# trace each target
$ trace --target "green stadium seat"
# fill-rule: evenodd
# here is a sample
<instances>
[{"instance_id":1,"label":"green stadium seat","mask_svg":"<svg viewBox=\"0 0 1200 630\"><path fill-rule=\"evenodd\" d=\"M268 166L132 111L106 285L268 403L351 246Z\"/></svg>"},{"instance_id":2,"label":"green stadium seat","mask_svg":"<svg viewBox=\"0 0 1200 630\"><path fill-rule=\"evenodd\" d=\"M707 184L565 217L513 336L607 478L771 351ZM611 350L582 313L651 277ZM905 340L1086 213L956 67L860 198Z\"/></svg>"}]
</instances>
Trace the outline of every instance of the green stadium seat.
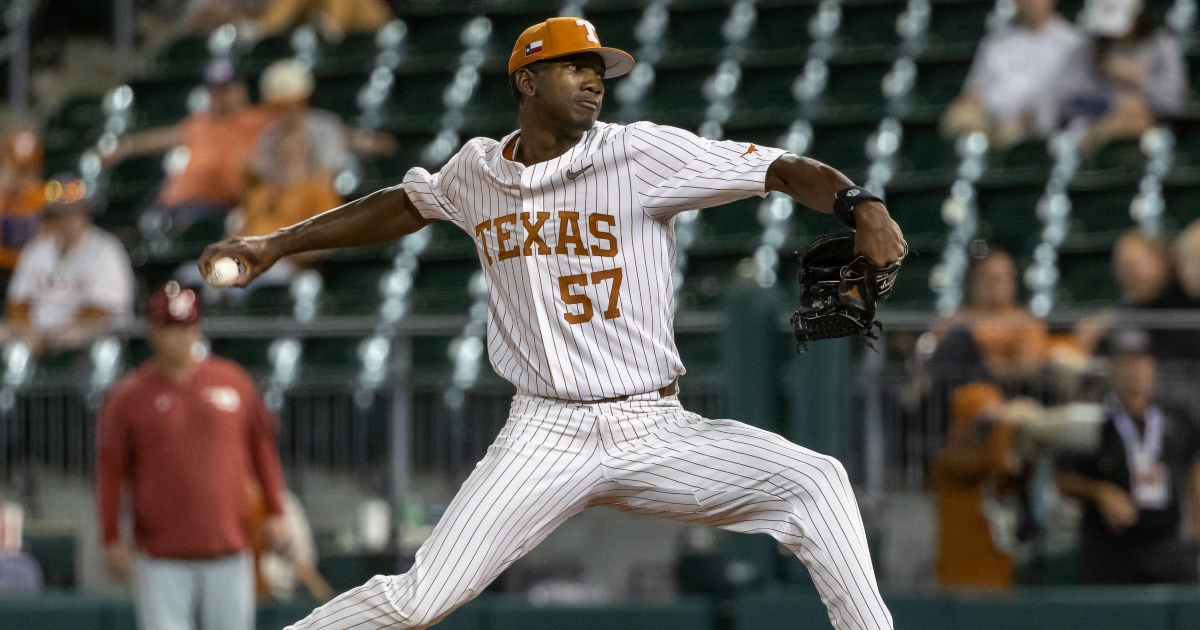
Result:
<instances>
[{"instance_id":1,"label":"green stadium seat","mask_svg":"<svg viewBox=\"0 0 1200 630\"><path fill-rule=\"evenodd\" d=\"M934 267L940 260L939 254L932 252L926 253L916 252L905 259L901 272L898 276L891 295L882 306L888 309L907 309L930 310L934 305L935 295L930 287L930 275Z\"/></svg>"},{"instance_id":2,"label":"green stadium seat","mask_svg":"<svg viewBox=\"0 0 1200 630\"><path fill-rule=\"evenodd\" d=\"M381 553L375 554L360 553L356 554L322 556L318 564L318 570L334 590L340 592L360 586L376 575L396 575L398 566L397 555L393 553Z\"/></svg>"},{"instance_id":3,"label":"green stadium seat","mask_svg":"<svg viewBox=\"0 0 1200 630\"><path fill-rule=\"evenodd\" d=\"M746 42L746 65L750 67L757 66L794 65L805 59L811 39L808 34L808 24L815 11L816 3L787 3L776 6L762 6L758 8L756 23Z\"/></svg>"},{"instance_id":4,"label":"green stadium seat","mask_svg":"<svg viewBox=\"0 0 1200 630\"><path fill-rule=\"evenodd\" d=\"M688 311L714 311L720 309L723 292L734 279L737 264L747 256L746 252L736 252L713 255L698 253L690 254L679 301L679 310Z\"/></svg>"},{"instance_id":5,"label":"green stadium seat","mask_svg":"<svg viewBox=\"0 0 1200 630\"><path fill-rule=\"evenodd\" d=\"M368 76L361 74L341 74L318 78L311 102L312 106L330 111L338 115L345 123L353 125L361 111L357 99L360 90L367 84Z\"/></svg>"},{"instance_id":6,"label":"green stadium seat","mask_svg":"<svg viewBox=\"0 0 1200 630\"><path fill-rule=\"evenodd\" d=\"M465 137L483 135L497 138L514 130L519 126L516 101L511 91L508 74L501 72L493 72L484 74L464 112L467 119L463 129Z\"/></svg>"},{"instance_id":7,"label":"green stadium seat","mask_svg":"<svg viewBox=\"0 0 1200 630\"><path fill-rule=\"evenodd\" d=\"M1120 294L1112 269L1110 252L1105 251L1086 254L1079 254L1064 252L1060 254L1058 264L1060 275L1057 298L1060 305L1080 308L1111 305L1119 302Z\"/></svg>"},{"instance_id":8,"label":"green stadium seat","mask_svg":"<svg viewBox=\"0 0 1200 630\"><path fill-rule=\"evenodd\" d=\"M133 624L114 626L109 602L81 598L65 592L54 592L35 597L11 596L0 598L0 627L24 630L103 630L134 630Z\"/></svg>"},{"instance_id":9,"label":"green stadium seat","mask_svg":"<svg viewBox=\"0 0 1200 630\"><path fill-rule=\"evenodd\" d=\"M911 189L887 190L886 202L891 214L897 221L903 231L911 252L934 255L942 250L948 229L941 215L941 208L949 192L947 187L935 187L926 189Z\"/></svg>"},{"instance_id":10,"label":"green stadium seat","mask_svg":"<svg viewBox=\"0 0 1200 630\"><path fill-rule=\"evenodd\" d=\"M1200 217L1200 182L1195 179L1190 180L1168 179L1164 184L1163 192L1166 205L1166 215L1172 219L1175 229L1182 229Z\"/></svg>"},{"instance_id":11,"label":"green stadium seat","mask_svg":"<svg viewBox=\"0 0 1200 630\"><path fill-rule=\"evenodd\" d=\"M414 368L418 368L414 373L425 374L434 374L445 371L451 364L448 354L449 345L453 338L449 336L421 336L412 338L412 359Z\"/></svg>"},{"instance_id":12,"label":"green stadium seat","mask_svg":"<svg viewBox=\"0 0 1200 630\"><path fill-rule=\"evenodd\" d=\"M1084 169L1094 171L1126 171L1135 172L1139 175L1144 173L1145 155L1140 148L1140 138L1136 137L1114 139L1097 148L1093 153L1084 155Z\"/></svg>"},{"instance_id":13,"label":"green stadium seat","mask_svg":"<svg viewBox=\"0 0 1200 630\"><path fill-rule=\"evenodd\" d=\"M862 175L869 163L869 159L866 154L866 141L877 129L877 123L868 121L837 124L815 124L812 145L808 155L816 159L831 165L844 172L849 171ZM862 177L850 176L857 181Z\"/></svg>"},{"instance_id":14,"label":"green stadium seat","mask_svg":"<svg viewBox=\"0 0 1200 630\"><path fill-rule=\"evenodd\" d=\"M235 362L245 368L253 374L260 375L269 371L270 367L268 349L275 338L267 337L242 338L211 338L211 350L213 354Z\"/></svg>"},{"instance_id":15,"label":"green stadium seat","mask_svg":"<svg viewBox=\"0 0 1200 630\"><path fill-rule=\"evenodd\" d=\"M295 53L291 46L291 33L267 37L255 42L251 48L239 61L239 68L246 76L257 77L268 65L280 59L293 57ZM257 88L256 81L250 81L251 91L256 93Z\"/></svg>"},{"instance_id":16,"label":"green stadium seat","mask_svg":"<svg viewBox=\"0 0 1200 630\"><path fill-rule=\"evenodd\" d=\"M1180 120L1175 123L1176 147L1175 162L1177 166L1190 167L1200 167L1200 120ZM1193 64L1193 66L1200 67L1200 60Z\"/></svg>"},{"instance_id":17,"label":"green stadium seat","mask_svg":"<svg viewBox=\"0 0 1200 630\"><path fill-rule=\"evenodd\" d=\"M341 379L355 375L360 370L361 362L358 355L358 349L361 339L356 337L312 337L304 340L303 344L302 362L305 368L315 368L317 376L331 376Z\"/></svg>"},{"instance_id":18,"label":"green stadium seat","mask_svg":"<svg viewBox=\"0 0 1200 630\"><path fill-rule=\"evenodd\" d=\"M984 175L984 181L993 183L994 185L1044 183L1052 165L1052 159L1048 152L1046 140L1039 138L1030 138L1006 147L996 147L989 152L987 169Z\"/></svg>"},{"instance_id":19,"label":"green stadium seat","mask_svg":"<svg viewBox=\"0 0 1200 630\"><path fill-rule=\"evenodd\" d=\"M389 101L385 106L386 128L397 132L418 133L429 133L437 130L437 122L444 109L442 98L444 90L453 77L452 73L439 72L426 74L398 75L389 97Z\"/></svg>"},{"instance_id":20,"label":"green stadium seat","mask_svg":"<svg viewBox=\"0 0 1200 630\"><path fill-rule=\"evenodd\" d=\"M467 312L472 300L467 290L469 279L479 267L477 260L446 260L430 264L423 264L415 279L414 291L412 297L412 312L433 315L460 314Z\"/></svg>"},{"instance_id":21,"label":"green stadium seat","mask_svg":"<svg viewBox=\"0 0 1200 630\"><path fill-rule=\"evenodd\" d=\"M319 44L319 53L314 72L318 77L329 77L343 75L361 75L370 71L378 51L374 31L364 33L348 33L340 41L332 42L321 40Z\"/></svg>"},{"instance_id":22,"label":"green stadium seat","mask_svg":"<svg viewBox=\"0 0 1200 630\"><path fill-rule=\"evenodd\" d=\"M76 570L75 566L76 544L75 536L71 533L26 531L24 535L24 550L35 558L41 567L46 588L68 589L76 586Z\"/></svg>"},{"instance_id":23,"label":"green stadium seat","mask_svg":"<svg viewBox=\"0 0 1200 630\"><path fill-rule=\"evenodd\" d=\"M103 95L78 95L69 98L45 123L43 136L46 158L45 165L48 176L66 170L77 171L80 153L94 143L99 134L99 128L104 119L104 115L101 104Z\"/></svg>"},{"instance_id":24,"label":"green stadium seat","mask_svg":"<svg viewBox=\"0 0 1200 630\"><path fill-rule=\"evenodd\" d=\"M204 67L211 56L207 46L207 36L195 36L184 36L169 43L156 55L150 72L151 76L163 79L187 78L197 80L202 77Z\"/></svg>"},{"instance_id":25,"label":"green stadium seat","mask_svg":"<svg viewBox=\"0 0 1200 630\"><path fill-rule=\"evenodd\" d=\"M970 67L971 61L966 59L951 59L939 61L926 61L918 64L917 78L912 100L913 116L920 116L927 120L936 120L948 104L960 93Z\"/></svg>"},{"instance_id":26,"label":"green stadium seat","mask_svg":"<svg viewBox=\"0 0 1200 630\"><path fill-rule=\"evenodd\" d=\"M802 69L792 66L763 68L748 68L743 70L743 75L736 96L735 107L728 126L732 128L751 127L766 125L786 125L796 118L798 113L798 105L792 94L792 86Z\"/></svg>"},{"instance_id":27,"label":"green stadium seat","mask_svg":"<svg viewBox=\"0 0 1200 630\"><path fill-rule=\"evenodd\" d=\"M271 285L255 287L251 290L246 298L244 307L247 314L254 316L289 316L293 314L294 302L290 294L290 286L286 285Z\"/></svg>"},{"instance_id":28,"label":"green stadium seat","mask_svg":"<svg viewBox=\"0 0 1200 630\"><path fill-rule=\"evenodd\" d=\"M408 25L404 63L405 69L416 69L420 71L453 70L457 65L458 58L462 51L461 32L464 26L473 16L467 14L443 14L439 15L406 15L404 19Z\"/></svg>"},{"instance_id":29,"label":"green stadium seat","mask_svg":"<svg viewBox=\"0 0 1200 630\"><path fill-rule=\"evenodd\" d=\"M1172 627L1172 617L1165 593L1151 593L1135 588L1120 589L1116 588L1103 589L1049 588L1031 589L1007 595L962 595L955 604L955 617L957 627L981 630L1006 630L1010 628L1020 628L1030 630L1046 630L1066 628L1087 628L1097 630L1118 630L1128 628L1143 630L1167 630Z\"/></svg>"},{"instance_id":30,"label":"green stadium seat","mask_svg":"<svg viewBox=\"0 0 1200 630\"><path fill-rule=\"evenodd\" d=\"M705 99L703 92L704 81L712 74L712 67L679 69L656 73L655 82L646 100L646 118L662 124L694 128L703 120Z\"/></svg>"},{"instance_id":31,"label":"green stadium seat","mask_svg":"<svg viewBox=\"0 0 1200 630\"><path fill-rule=\"evenodd\" d=\"M711 69L719 60L718 56L725 42L722 32L722 25L731 12L727 5L693 10L671 10L669 26L663 41L664 58L661 62L663 68L706 66Z\"/></svg>"},{"instance_id":32,"label":"green stadium seat","mask_svg":"<svg viewBox=\"0 0 1200 630\"><path fill-rule=\"evenodd\" d=\"M897 171L907 178L924 174L948 181L958 164L958 157L955 150L955 139L943 137L939 130L937 122L904 124L902 141L897 158Z\"/></svg>"},{"instance_id":33,"label":"green stadium seat","mask_svg":"<svg viewBox=\"0 0 1200 630\"><path fill-rule=\"evenodd\" d=\"M346 315L370 315L376 311L381 301L379 286L380 278L392 268L390 259L380 261L358 261L331 265L327 260L322 266L322 275L325 281L324 287L327 305L325 310L327 314Z\"/></svg>"},{"instance_id":34,"label":"green stadium seat","mask_svg":"<svg viewBox=\"0 0 1200 630\"><path fill-rule=\"evenodd\" d=\"M1044 192L1044 184L992 187L981 182L977 189L977 203L979 220L978 237L1017 256L1030 251L1039 238L1041 225L1036 213L1037 204Z\"/></svg>"},{"instance_id":35,"label":"green stadium seat","mask_svg":"<svg viewBox=\"0 0 1200 630\"><path fill-rule=\"evenodd\" d=\"M1121 184L1084 188L1072 188L1069 193L1072 203L1071 228L1061 250L1081 252L1109 250L1121 232L1134 226L1130 211L1130 205L1137 192L1137 181Z\"/></svg>"},{"instance_id":36,"label":"green stadium seat","mask_svg":"<svg viewBox=\"0 0 1200 630\"><path fill-rule=\"evenodd\" d=\"M858 1L852 0L842 4L842 14L841 25L837 33L838 43L838 55L844 58L877 60L892 58L899 40L896 30L896 20L905 7L905 3L894 0L868 0Z\"/></svg>"},{"instance_id":37,"label":"green stadium seat","mask_svg":"<svg viewBox=\"0 0 1200 630\"><path fill-rule=\"evenodd\" d=\"M986 32L986 19L994 4L991 0L948 0L933 2L930 20L925 57L968 59L972 56L980 40Z\"/></svg>"},{"instance_id":38,"label":"green stadium seat","mask_svg":"<svg viewBox=\"0 0 1200 630\"><path fill-rule=\"evenodd\" d=\"M829 67L829 77L827 86L821 97L821 118L864 120L878 120L884 112L885 99L882 93L882 80L891 68L891 62L872 62L870 63L831 63Z\"/></svg>"},{"instance_id":39,"label":"green stadium seat","mask_svg":"<svg viewBox=\"0 0 1200 630\"><path fill-rule=\"evenodd\" d=\"M135 94L136 129L144 129L173 124L178 122L188 115L188 97L197 84L197 80L190 78L183 78L176 80L135 81L130 84Z\"/></svg>"},{"instance_id":40,"label":"green stadium seat","mask_svg":"<svg viewBox=\"0 0 1200 630\"><path fill-rule=\"evenodd\" d=\"M693 254L720 254L739 253L749 256L757 246L762 232L762 227L757 218L758 209L763 200L757 197L752 197L747 199L701 211L701 229L699 237L689 252Z\"/></svg>"},{"instance_id":41,"label":"green stadium seat","mask_svg":"<svg viewBox=\"0 0 1200 630\"><path fill-rule=\"evenodd\" d=\"M108 184L105 192L110 200L133 199L143 199L156 190L165 178L162 166L163 160L163 154L134 157L124 160L110 169L108 173Z\"/></svg>"}]
</instances>

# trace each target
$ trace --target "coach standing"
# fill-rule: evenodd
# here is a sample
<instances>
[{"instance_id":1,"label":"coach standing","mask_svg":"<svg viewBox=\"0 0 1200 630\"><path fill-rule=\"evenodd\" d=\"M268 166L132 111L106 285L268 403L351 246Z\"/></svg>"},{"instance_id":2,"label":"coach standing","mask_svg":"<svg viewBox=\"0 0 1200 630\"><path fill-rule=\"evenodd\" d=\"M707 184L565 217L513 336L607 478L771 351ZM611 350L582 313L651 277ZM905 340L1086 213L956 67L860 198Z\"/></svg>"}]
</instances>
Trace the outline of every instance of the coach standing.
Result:
<instances>
[{"instance_id":1,"label":"coach standing","mask_svg":"<svg viewBox=\"0 0 1200 630\"><path fill-rule=\"evenodd\" d=\"M254 626L254 577L249 543L242 524L248 508L247 480L256 477L264 491L268 514L267 533L273 544L284 548L288 536L281 509L282 474L274 441L275 420L248 375L236 364L217 358L198 358L193 350L201 336L197 295L173 282L149 296L146 315L153 357L114 386L102 409L99 428L98 505L107 569L114 580L132 580L140 630L192 630L199 618L199 630L252 630ZM122 492L127 489L132 501L136 553L120 540L118 524Z\"/></svg>"}]
</instances>

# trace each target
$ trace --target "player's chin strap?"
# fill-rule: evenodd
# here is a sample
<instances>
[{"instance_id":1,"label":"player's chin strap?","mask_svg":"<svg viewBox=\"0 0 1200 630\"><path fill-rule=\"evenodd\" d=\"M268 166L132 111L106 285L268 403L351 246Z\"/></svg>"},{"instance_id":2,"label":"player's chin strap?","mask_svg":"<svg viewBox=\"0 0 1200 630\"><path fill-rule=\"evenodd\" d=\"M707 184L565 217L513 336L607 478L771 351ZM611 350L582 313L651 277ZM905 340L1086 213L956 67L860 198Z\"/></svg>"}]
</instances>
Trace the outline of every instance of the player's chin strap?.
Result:
<instances>
[{"instance_id":1,"label":"player's chin strap?","mask_svg":"<svg viewBox=\"0 0 1200 630\"><path fill-rule=\"evenodd\" d=\"M876 267L854 252L854 233L847 233L824 237L813 242L800 257L799 282L801 286L800 306L791 319L799 351L805 351L809 341L856 336L873 349L871 341L879 339L882 326L875 317L878 302L891 295L903 258L882 268Z\"/></svg>"}]
</instances>

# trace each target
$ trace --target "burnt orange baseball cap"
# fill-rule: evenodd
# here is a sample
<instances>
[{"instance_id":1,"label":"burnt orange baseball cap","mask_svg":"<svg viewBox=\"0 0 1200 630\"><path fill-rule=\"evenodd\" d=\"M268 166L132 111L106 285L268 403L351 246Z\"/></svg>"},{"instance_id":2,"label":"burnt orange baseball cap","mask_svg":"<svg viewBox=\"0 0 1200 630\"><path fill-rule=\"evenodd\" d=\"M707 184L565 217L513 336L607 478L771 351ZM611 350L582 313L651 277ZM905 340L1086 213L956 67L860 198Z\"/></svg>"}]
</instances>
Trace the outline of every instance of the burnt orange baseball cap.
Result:
<instances>
[{"instance_id":1,"label":"burnt orange baseball cap","mask_svg":"<svg viewBox=\"0 0 1200 630\"><path fill-rule=\"evenodd\" d=\"M622 50L601 46L599 38L593 25L585 19L570 17L554 17L526 29L517 40L509 60L508 69L509 75L524 66L539 61L584 52L594 53L603 58L606 66L604 78L613 78L626 74L634 67L634 58Z\"/></svg>"}]
</instances>

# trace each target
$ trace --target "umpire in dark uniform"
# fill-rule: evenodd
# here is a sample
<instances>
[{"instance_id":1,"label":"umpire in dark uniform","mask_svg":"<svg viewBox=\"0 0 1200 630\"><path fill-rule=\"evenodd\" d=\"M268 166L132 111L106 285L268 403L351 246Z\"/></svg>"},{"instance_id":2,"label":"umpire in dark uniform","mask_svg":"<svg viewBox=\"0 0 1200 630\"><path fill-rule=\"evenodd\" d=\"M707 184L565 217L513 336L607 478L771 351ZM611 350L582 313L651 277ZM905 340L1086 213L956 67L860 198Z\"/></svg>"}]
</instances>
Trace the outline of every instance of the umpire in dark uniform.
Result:
<instances>
[{"instance_id":1,"label":"umpire in dark uniform","mask_svg":"<svg viewBox=\"0 0 1200 630\"><path fill-rule=\"evenodd\" d=\"M1090 455L1065 458L1059 461L1058 486L1063 493L1084 502L1079 561L1080 582L1087 584L1195 583L1197 579L1197 546L1181 538L1181 504L1185 496L1200 499L1197 441L1189 421L1154 404L1156 364L1149 351L1149 338L1143 332L1126 330L1113 336L1110 374L1112 393L1108 398L1099 449Z\"/></svg>"}]
</instances>

